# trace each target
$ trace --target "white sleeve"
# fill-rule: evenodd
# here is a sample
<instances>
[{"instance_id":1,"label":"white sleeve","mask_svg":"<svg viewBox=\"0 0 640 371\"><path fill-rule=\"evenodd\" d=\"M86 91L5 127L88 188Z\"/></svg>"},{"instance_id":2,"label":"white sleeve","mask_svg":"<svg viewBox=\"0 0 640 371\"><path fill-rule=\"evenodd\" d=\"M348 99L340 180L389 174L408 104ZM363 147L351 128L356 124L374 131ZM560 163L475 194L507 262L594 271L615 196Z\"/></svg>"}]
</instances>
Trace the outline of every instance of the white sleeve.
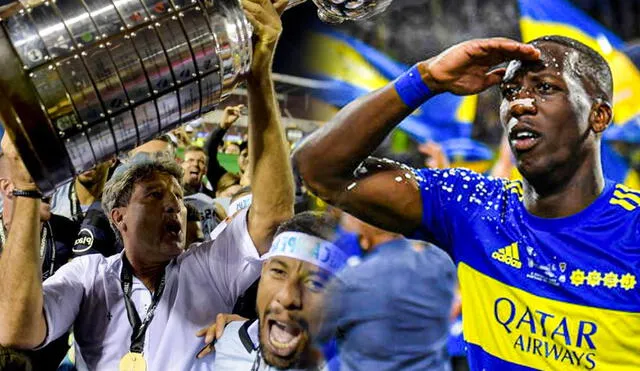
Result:
<instances>
[{"instance_id":1,"label":"white sleeve","mask_svg":"<svg viewBox=\"0 0 640 371\"><path fill-rule=\"evenodd\" d=\"M79 311L85 289L85 279L91 279L91 273L96 273L95 265L97 261L94 256L87 256L75 259L64 265L52 276L43 282L44 306L44 310L47 326L47 334L44 342L38 347L41 348L53 341L57 339L70 329Z\"/></svg>"},{"instance_id":2,"label":"white sleeve","mask_svg":"<svg viewBox=\"0 0 640 371\"><path fill-rule=\"evenodd\" d=\"M261 262L256 248L248 232L247 219L247 208L237 214L214 241L203 243L210 246L202 246L196 255L198 259L206 259L206 265L215 285L219 286L227 305L233 306L239 296L245 292L260 276Z\"/></svg>"}]
</instances>

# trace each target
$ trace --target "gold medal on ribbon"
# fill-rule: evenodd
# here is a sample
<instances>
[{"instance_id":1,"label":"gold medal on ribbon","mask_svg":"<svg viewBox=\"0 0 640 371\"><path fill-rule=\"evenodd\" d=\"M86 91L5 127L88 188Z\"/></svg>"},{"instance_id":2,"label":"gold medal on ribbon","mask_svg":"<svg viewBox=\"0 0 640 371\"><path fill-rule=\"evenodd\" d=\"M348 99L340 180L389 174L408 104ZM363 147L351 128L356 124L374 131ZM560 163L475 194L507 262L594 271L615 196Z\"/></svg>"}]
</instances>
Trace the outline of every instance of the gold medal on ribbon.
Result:
<instances>
[{"instance_id":1,"label":"gold medal on ribbon","mask_svg":"<svg viewBox=\"0 0 640 371\"><path fill-rule=\"evenodd\" d=\"M119 366L119 371L146 371L147 367L146 362L141 353L128 352L121 360Z\"/></svg>"}]
</instances>

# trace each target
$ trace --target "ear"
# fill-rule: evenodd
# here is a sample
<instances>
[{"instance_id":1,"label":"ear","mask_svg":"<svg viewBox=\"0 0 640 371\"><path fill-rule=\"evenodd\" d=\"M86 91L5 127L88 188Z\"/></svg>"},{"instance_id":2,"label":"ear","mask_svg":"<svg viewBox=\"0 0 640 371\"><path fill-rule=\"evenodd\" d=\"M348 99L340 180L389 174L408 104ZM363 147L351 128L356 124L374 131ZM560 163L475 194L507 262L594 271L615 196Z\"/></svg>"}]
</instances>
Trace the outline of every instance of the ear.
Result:
<instances>
[{"instance_id":1,"label":"ear","mask_svg":"<svg viewBox=\"0 0 640 371\"><path fill-rule=\"evenodd\" d=\"M126 229L126 225L124 219L125 219L125 215L126 213L125 208L121 207L116 207L111 210L109 217L111 221L117 228L121 233L125 231Z\"/></svg>"},{"instance_id":2,"label":"ear","mask_svg":"<svg viewBox=\"0 0 640 371\"><path fill-rule=\"evenodd\" d=\"M613 116L612 108L610 103L599 98L593 105L590 114L589 118L590 126L593 131L598 134L602 133L609 125L611 123Z\"/></svg>"},{"instance_id":3,"label":"ear","mask_svg":"<svg viewBox=\"0 0 640 371\"><path fill-rule=\"evenodd\" d=\"M10 198L13 196L12 193L14 187L12 181L7 178L2 177L4 178L0 178L0 192L4 195L2 196L6 198Z\"/></svg>"}]
</instances>

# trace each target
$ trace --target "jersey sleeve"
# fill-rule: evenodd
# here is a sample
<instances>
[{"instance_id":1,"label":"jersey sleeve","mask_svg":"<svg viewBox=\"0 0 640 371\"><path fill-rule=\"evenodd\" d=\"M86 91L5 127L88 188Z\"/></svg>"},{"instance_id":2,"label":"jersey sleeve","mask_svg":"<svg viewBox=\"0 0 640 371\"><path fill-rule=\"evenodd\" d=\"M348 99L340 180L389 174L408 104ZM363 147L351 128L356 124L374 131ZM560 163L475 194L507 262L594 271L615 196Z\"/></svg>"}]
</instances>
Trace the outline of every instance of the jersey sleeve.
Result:
<instances>
[{"instance_id":1,"label":"jersey sleeve","mask_svg":"<svg viewBox=\"0 0 640 371\"><path fill-rule=\"evenodd\" d=\"M79 312L85 291L85 287L90 286L96 273L98 260L93 257L84 257L75 259L61 267L57 272L43 283L44 305L44 309L47 326L47 334L44 343L39 346L40 349L66 333L72 325Z\"/></svg>"},{"instance_id":2,"label":"jersey sleeve","mask_svg":"<svg viewBox=\"0 0 640 371\"><path fill-rule=\"evenodd\" d=\"M504 194L506 180L487 177L467 169L458 168L450 169L419 169L414 172L420 189L423 212L421 224L417 231L410 237L431 242L442 248L452 255L455 236L465 232L464 228L465 222L470 220L482 209L494 206Z\"/></svg>"}]
</instances>

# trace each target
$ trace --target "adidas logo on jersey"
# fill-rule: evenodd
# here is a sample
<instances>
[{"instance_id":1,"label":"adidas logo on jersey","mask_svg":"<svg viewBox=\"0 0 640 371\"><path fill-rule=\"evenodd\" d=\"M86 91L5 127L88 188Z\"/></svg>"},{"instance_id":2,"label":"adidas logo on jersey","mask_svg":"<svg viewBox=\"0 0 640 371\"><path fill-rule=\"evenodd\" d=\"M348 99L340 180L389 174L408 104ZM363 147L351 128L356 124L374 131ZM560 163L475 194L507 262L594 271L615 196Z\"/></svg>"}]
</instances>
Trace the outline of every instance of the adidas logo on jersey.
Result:
<instances>
[{"instance_id":1,"label":"adidas logo on jersey","mask_svg":"<svg viewBox=\"0 0 640 371\"><path fill-rule=\"evenodd\" d=\"M522 263L519 256L518 244L519 243L515 242L510 245L503 248L497 250L492 253L491 256L494 259L511 266L517 269L521 269Z\"/></svg>"}]
</instances>

